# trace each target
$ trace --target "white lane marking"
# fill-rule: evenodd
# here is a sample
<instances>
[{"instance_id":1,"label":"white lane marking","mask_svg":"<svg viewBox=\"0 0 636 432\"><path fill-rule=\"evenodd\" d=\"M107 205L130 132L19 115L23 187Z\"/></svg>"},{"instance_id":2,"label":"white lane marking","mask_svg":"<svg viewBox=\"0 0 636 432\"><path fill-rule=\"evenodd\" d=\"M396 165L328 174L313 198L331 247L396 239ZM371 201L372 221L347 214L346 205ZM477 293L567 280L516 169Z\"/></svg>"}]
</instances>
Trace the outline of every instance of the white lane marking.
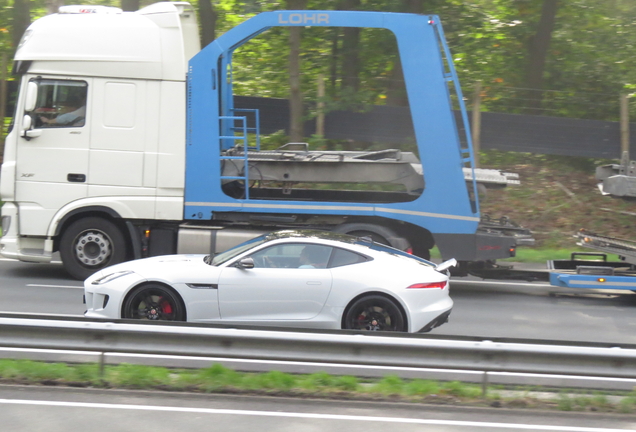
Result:
<instances>
[{"instance_id":1,"label":"white lane marking","mask_svg":"<svg viewBox=\"0 0 636 432\"><path fill-rule=\"evenodd\" d=\"M587 432L623 432L630 429L599 428L549 425L535 425L519 423L504 423L448 420L363 416L290 412L280 412L245 410L197 408L120 404L88 403L76 402L0 399L1 404L48 406L82 408L109 409L174 412L225 415L273 417L311 419L375 422L410 424L457 426L465 427L500 428L527 430Z\"/></svg>"},{"instance_id":2,"label":"white lane marking","mask_svg":"<svg viewBox=\"0 0 636 432\"><path fill-rule=\"evenodd\" d=\"M84 318L84 315L76 314L54 314L50 313L32 312L26 312L4 311L0 311L0 314L7 315L35 315L39 317L71 317L75 318L80 317Z\"/></svg>"},{"instance_id":3,"label":"white lane marking","mask_svg":"<svg viewBox=\"0 0 636 432\"><path fill-rule=\"evenodd\" d=\"M535 283L511 281L504 282L486 281L481 281L465 280L455 279L451 278L451 284L472 284L495 285L522 286L535 287L552 287L552 285L544 283Z\"/></svg>"},{"instance_id":4,"label":"white lane marking","mask_svg":"<svg viewBox=\"0 0 636 432\"><path fill-rule=\"evenodd\" d=\"M38 287L53 288L74 289L82 289L83 291L84 287L82 286L75 286L57 285L37 284L28 284L25 286L30 287Z\"/></svg>"},{"instance_id":5,"label":"white lane marking","mask_svg":"<svg viewBox=\"0 0 636 432\"><path fill-rule=\"evenodd\" d=\"M20 261L16 259L6 258L0 258L0 261L20 262ZM51 261L48 263L53 264L62 264L62 262L60 261ZM42 263L45 264L47 263Z\"/></svg>"}]
</instances>

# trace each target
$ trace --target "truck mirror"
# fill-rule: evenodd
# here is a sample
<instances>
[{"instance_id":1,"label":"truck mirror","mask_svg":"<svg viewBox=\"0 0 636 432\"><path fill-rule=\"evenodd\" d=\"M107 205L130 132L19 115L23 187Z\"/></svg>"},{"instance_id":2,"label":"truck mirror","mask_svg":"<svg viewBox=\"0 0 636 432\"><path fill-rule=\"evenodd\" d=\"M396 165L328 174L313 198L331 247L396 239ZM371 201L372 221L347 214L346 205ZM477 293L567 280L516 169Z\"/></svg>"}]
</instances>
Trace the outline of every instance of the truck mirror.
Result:
<instances>
[{"instance_id":1,"label":"truck mirror","mask_svg":"<svg viewBox=\"0 0 636 432\"><path fill-rule=\"evenodd\" d=\"M32 81L28 83L24 108L25 112L30 112L34 110L36 105L37 99L38 86L36 82Z\"/></svg>"},{"instance_id":2,"label":"truck mirror","mask_svg":"<svg viewBox=\"0 0 636 432\"><path fill-rule=\"evenodd\" d=\"M22 131L20 136L26 139L27 141L33 138L39 137L42 133L42 129L31 129L32 123L32 117L28 114L23 117L22 126Z\"/></svg>"},{"instance_id":3,"label":"truck mirror","mask_svg":"<svg viewBox=\"0 0 636 432\"><path fill-rule=\"evenodd\" d=\"M27 130L31 129L32 123L32 118L30 115L26 115L23 117L22 126L22 130L26 131Z\"/></svg>"}]
</instances>

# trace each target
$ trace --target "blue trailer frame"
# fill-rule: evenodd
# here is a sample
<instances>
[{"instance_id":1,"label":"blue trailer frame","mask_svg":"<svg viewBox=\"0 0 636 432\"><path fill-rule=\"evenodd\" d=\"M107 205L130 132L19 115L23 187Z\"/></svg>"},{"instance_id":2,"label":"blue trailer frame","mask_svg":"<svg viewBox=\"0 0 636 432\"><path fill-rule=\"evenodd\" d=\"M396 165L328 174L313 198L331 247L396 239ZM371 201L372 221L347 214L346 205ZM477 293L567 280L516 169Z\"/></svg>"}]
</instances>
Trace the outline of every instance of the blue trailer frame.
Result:
<instances>
[{"instance_id":1,"label":"blue trailer frame","mask_svg":"<svg viewBox=\"0 0 636 432\"><path fill-rule=\"evenodd\" d=\"M394 13L337 11L278 11L260 14L242 23L217 39L190 60L188 78L186 170L184 220L210 220L219 212L320 214L358 216L373 216L411 223L427 229L433 234L465 235L477 233L480 215L469 122L458 79L438 16ZM236 126L235 120L240 119L247 135L246 119L234 111L231 75L233 51L252 38L275 26L303 26L380 28L390 30L395 35L401 60L418 150L424 172L425 188L419 197L409 202L385 203L269 200L231 197L221 189L221 151L234 145L236 137L229 129ZM453 109L448 83L453 83L457 96L465 135L461 140ZM462 171L465 166L473 170L472 183L467 184ZM505 240L513 245L515 240Z\"/></svg>"}]
</instances>

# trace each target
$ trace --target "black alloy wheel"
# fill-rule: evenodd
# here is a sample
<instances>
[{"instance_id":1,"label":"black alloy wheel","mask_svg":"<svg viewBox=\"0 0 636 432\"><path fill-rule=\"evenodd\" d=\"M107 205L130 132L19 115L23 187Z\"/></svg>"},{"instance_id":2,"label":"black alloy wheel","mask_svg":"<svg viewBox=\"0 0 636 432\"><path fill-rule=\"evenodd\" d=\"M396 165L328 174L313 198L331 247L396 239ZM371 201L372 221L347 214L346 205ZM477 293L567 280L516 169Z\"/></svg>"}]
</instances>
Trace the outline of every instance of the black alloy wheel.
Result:
<instances>
[{"instance_id":1,"label":"black alloy wheel","mask_svg":"<svg viewBox=\"0 0 636 432\"><path fill-rule=\"evenodd\" d=\"M154 284L140 286L132 290L125 300L122 311L122 318L129 319L137 319L157 321L159 320L168 321L185 321L185 310L178 295L170 289L161 285Z\"/></svg>"},{"instance_id":2,"label":"black alloy wheel","mask_svg":"<svg viewBox=\"0 0 636 432\"><path fill-rule=\"evenodd\" d=\"M394 331L403 332L407 331L404 316L399 307L391 300L386 297L379 295L370 295L358 299L347 311L343 324L343 329L348 329L370 331Z\"/></svg>"}]
</instances>

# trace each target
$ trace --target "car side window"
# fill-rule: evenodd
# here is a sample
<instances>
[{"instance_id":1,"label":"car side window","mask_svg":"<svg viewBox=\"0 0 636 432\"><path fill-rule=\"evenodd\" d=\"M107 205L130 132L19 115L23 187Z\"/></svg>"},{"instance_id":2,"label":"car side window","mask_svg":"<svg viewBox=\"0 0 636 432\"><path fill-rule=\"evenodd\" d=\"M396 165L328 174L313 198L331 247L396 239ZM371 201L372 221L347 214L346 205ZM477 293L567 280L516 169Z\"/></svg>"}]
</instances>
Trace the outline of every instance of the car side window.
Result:
<instances>
[{"instance_id":1,"label":"car side window","mask_svg":"<svg viewBox=\"0 0 636 432\"><path fill-rule=\"evenodd\" d=\"M339 267L349 265L367 261L369 260L367 257L360 254L343 249L338 248L334 248L329 264L329 268Z\"/></svg>"},{"instance_id":2,"label":"car side window","mask_svg":"<svg viewBox=\"0 0 636 432\"><path fill-rule=\"evenodd\" d=\"M327 246L311 244L294 243L279 245L265 248L249 256L254 260L255 268L326 268L333 248Z\"/></svg>"}]
</instances>

